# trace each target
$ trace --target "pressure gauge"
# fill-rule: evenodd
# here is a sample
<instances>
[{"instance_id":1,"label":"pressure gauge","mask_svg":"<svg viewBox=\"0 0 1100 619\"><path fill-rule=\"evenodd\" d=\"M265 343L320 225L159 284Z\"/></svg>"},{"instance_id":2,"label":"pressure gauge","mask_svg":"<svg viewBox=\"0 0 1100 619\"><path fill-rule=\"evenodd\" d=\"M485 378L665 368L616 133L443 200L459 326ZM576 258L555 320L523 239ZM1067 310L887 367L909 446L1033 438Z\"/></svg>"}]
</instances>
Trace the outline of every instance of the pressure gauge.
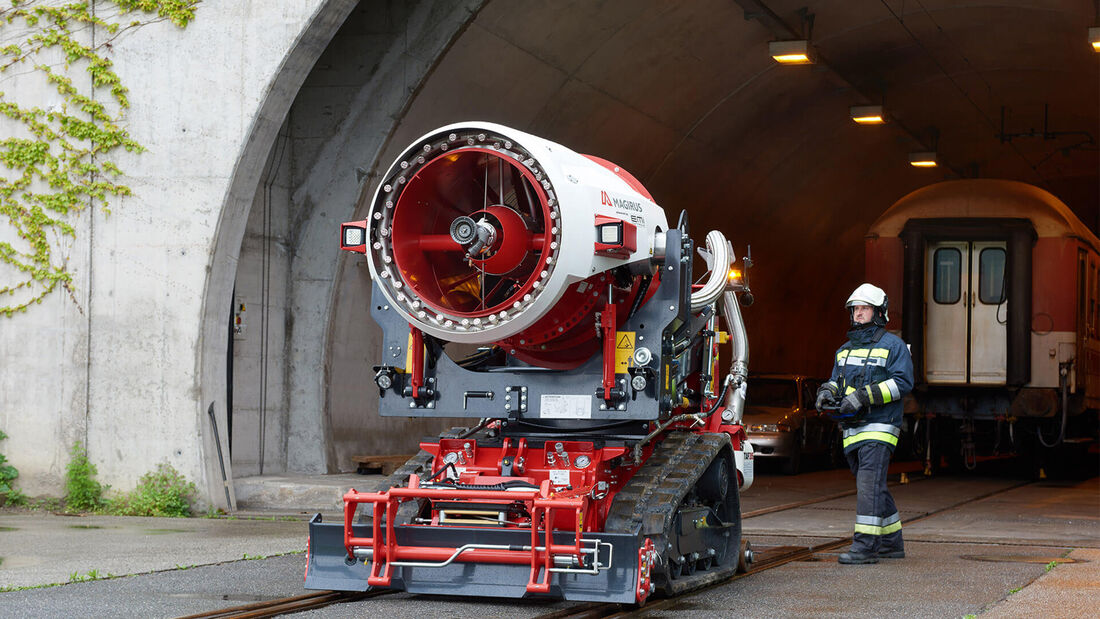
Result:
<instances>
[{"instance_id":1,"label":"pressure gauge","mask_svg":"<svg viewBox=\"0 0 1100 619\"><path fill-rule=\"evenodd\" d=\"M574 459L574 464L576 468L581 469L586 468L591 462L590 457L586 455L579 455Z\"/></svg>"},{"instance_id":2,"label":"pressure gauge","mask_svg":"<svg viewBox=\"0 0 1100 619\"><path fill-rule=\"evenodd\" d=\"M445 464L453 464L457 462L458 456L457 452L449 452L444 456L443 460Z\"/></svg>"}]
</instances>

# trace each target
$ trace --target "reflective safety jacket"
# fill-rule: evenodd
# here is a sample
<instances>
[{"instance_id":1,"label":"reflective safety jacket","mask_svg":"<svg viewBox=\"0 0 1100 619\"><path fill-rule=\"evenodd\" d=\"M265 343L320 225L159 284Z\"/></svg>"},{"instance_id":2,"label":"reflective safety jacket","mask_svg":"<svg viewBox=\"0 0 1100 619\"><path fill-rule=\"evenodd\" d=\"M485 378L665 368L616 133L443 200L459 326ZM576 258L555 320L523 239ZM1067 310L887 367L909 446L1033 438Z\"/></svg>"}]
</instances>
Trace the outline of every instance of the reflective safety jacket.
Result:
<instances>
[{"instance_id":1,"label":"reflective safety jacket","mask_svg":"<svg viewBox=\"0 0 1100 619\"><path fill-rule=\"evenodd\" d=\"M868 327L849 330L849 339L836 353L830 382L842 397L863 388L871 404L854 419L841 423L844 452L852 451L865 441L878 441L888 444L892 450L896 447L903 417L902 398L913 388L913 363L907 346L901 339L882 328Z\"/></svg>"}]
</instances>

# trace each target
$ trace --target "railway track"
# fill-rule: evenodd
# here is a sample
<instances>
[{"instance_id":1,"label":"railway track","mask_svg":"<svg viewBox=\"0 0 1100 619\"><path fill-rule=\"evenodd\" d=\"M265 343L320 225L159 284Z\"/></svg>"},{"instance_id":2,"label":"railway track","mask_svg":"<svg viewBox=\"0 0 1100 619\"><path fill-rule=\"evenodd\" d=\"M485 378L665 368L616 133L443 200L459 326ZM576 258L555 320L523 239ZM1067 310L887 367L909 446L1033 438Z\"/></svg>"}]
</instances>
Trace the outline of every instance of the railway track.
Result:
<instances>
[{"instance_id":1,"label":"railway track","mask_svg":"<svg viewBox=\"0 0 1100 619\"><path fill-rule=\"evenodd\" d=\"M400 592L388 590L378 590L363 593L323 591L232 607L186 616L178 619L256 619L300 612L336 604L365 600ZM843 537L804 547L776 547L758 553L758 558L748 572L735 575L722 581L690 591L694 594L718 587L796 561L808 559L819 553L833 551L850 544L851 537ZM595 602L580 604L541 615L537 619L589 619L609 617L624 617L642 611L660 610L675 605L681 595L648 602L641 610L627 605ZM794 509L853 495L856 491L852 490L805 500L744 512L743 519ZM953 509L1025 486L1034 482L1026 481L969 498L906 520L906 524L913 524Z\"/></svg>"},{"instance_id":2,"label":"railway track","mask_svg":"<svg viewBox=\"0 0 1100 619\"><path fill-rule=\"evenodd\" d=\"M784 546L762 554L760 561L754 562L748 572L730 577L721 582L692 590L692 595L725 585L795 561L803 561L819 553L839 550L851 543L851 537L831 540L809 546ZM587 619L635 616L641 611L663 610L679 604L681 595L652 601L639 609L616 604L591 603L578 605L541 615L536 619ZM954 509L1031 484L1033 482L1022 482L1008 487L992 490L987 493L956 502L951 505L923 513L919 516L904 520L910 524L932 518L946 511ZM773 508L767 508L745 513L744 518L811 505L856 493L852 491L797 502Z\"/></svg>"},{"instance_id":3,"label":"railway track","mask_svg":"<svg viewBox=\"0 0 1100 619\"><path fill-rule=\"evenodd\" d=\"M808 559L819 553L840 549L852 543L850 537L829 540L809 547L784 547L773 549L762 556L760 560L754 563L748 572L734 575L726 580L692 590L691 595L726 585L733 582L791 562ZM541 615L536 619L587 619L634 616L641 612L667 609L680 602L681 595L650 602L640 609L619 604L595 603L583 603L572 607ZM906 524L917 523L947 511L1025 486L1034 482L1027 481L989 492L907 519ZM765 509L744 513L743 518L810 505L853 494L854 491Z\"/></svg>"},{"instance_id":4,"label":"railway track","mask_svg":"<svg viewBox=\"0 0 1100 619\"><path fill-rule=\"evenodd\" d=\"M339 603L352 602L394 593L394 591L382 590L362 593L323 591L232 607L182 617L178 619L257 619L282 615L320 608Z\"/></svg>"}]
</instances>

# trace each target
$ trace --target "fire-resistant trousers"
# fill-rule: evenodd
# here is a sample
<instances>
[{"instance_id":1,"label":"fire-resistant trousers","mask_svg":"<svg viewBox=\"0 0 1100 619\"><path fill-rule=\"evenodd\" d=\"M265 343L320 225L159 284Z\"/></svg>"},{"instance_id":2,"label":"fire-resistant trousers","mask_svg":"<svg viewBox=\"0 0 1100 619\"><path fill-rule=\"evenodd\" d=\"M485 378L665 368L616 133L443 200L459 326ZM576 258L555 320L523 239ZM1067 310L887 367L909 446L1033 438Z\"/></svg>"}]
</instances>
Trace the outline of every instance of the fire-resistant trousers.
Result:
<instances>
[{"instance_id":1,"label":"fire-resistant trousers","mask_svg":"<svg viewBox=\"0 0 1100 619\"><path fill-rule=\"evenodd\" d=\"M857 484L857 512L851 552L872 555L903 550L903 543L900 516L887 485L887 473L891 455L891 447L882 442L873 440L864 442L845 454Z\"/></svg>"}]
</instances>

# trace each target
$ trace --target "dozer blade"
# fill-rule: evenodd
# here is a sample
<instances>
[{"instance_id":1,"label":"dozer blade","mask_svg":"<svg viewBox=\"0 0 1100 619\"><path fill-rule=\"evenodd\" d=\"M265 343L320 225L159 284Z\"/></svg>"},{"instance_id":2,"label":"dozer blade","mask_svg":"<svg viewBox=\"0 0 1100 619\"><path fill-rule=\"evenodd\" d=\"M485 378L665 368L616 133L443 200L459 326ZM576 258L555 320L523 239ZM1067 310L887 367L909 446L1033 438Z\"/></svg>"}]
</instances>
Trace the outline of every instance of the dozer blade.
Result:
<instances>
[{"instance_id":1,"label":"dozer blade","mask_svg":"<svg viewBox=\"0 0 1100 619\"><path fill-rule=\"evenodd\" d=\"M636 535L589 532L583 536L600 542L600 562L608 567L594 574L553 572L549 577L550 589L548 594L529 593L527 587L531 574L530 564L508 564L455 560L444 566L395 566L390 588L420 594L515 598L536 597L555 598L578 601L599 601L632 604L638 601L640 537ZM318 515L310 523L310 548L306 588L365 592L371 565L360 562L347 566L342 523L323 523ZM531 542L530 531L458 527L434 527L399 525L395 527L397 543L409 548L456 548L469 544L482 544L520 549ZM573 532L559 531L554 534L555 543L568 544L573 541ZM365 525L355 525L356 535L369 535Z\"/></svg>"},{"instance_id":2,"label":"dozer blade","mask_svg":"<svg viewBox=\"0 0 1100 619\"><path fill-rule=\"evenodd\" d=\"M305 589L322 590L353 591L363 592L368 589L367 580L370 571L369 566L360 561L348 561L344 542L343 523L323 523L321 514L317 513L309 522L309 537L305 583ZM356 535L369 535L369 525L354 525Z\"/></svg>"}]
</instances>

